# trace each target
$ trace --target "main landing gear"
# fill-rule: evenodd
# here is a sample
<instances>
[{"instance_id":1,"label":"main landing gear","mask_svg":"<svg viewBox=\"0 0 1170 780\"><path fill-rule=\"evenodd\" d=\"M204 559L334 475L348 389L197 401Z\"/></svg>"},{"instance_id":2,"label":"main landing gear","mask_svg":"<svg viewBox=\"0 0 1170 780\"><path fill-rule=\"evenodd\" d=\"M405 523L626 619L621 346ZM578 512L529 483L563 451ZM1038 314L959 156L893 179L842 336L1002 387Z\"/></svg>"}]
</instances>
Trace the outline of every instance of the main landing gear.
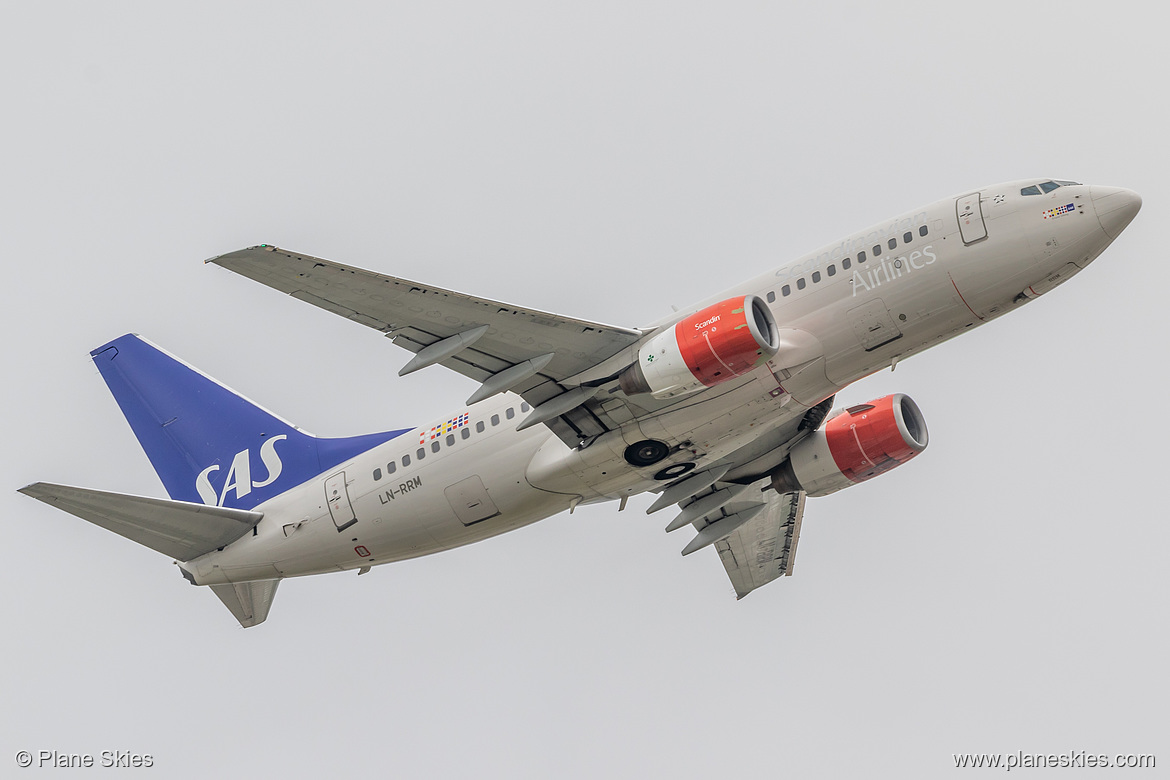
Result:
<instances>
[{"instance_id":1,"label":"main landing gear","mask_svg":"<svg viewBox=\"0 0 1170 780\"><path fill-rule=\"evenodd\" d=\"M645 467L650 466L666 458L669 453L670 449L666 443L655 440L642 440L627 447L624 452L624 458L631 465L635 467Z\"/></svg>"},{"instance_id":2,"label":"main landing gear","mask_svg":"<svg viewBox=\"0 0 1170 780\"><path fill-rule=\"evenodd\" d=\"M670 454L670 448L666 443L655 440L643 440L629 446L624 450L624 458L631 465L637 468L641 468L651 466L661 461ZM693 470L697 465L692 462L682 462L669 465L656 472L654 476L654 480L665 481L673 480Z\"/></svg>"}]
</instances>

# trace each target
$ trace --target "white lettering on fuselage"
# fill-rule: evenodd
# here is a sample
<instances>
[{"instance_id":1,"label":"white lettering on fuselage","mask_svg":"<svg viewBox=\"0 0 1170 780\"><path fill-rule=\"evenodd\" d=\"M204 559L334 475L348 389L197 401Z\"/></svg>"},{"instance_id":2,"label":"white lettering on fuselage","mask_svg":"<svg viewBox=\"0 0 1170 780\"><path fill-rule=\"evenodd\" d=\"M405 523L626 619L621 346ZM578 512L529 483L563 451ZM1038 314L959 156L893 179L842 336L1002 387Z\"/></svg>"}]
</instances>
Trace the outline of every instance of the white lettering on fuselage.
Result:
<instances>
[{"instance_id":1,"label":"white lettering on fuselage","mask_svg":"<svg viewBox=\"0 0 1170 780\"><path fill-rule=\"evenodd\" d=\"M935 262L937 258L932 251L933 245L927 245L920 251L915 250L907 255L884 258L878 266L867 269L855 270L852 277L853 295L857 296L859 288L865 291L869 291L881 285L883 280L888 283L900 278L904 274L908 274L915 270L920 270Z\"/></svg>"},{"instance_id":2,"label":"white lettering on fuselage","mask_svg":"<svg viewBox=\"0 0 1170 780\"><path fill-rule=\"evenodd\" d=\"M220 469L219 465L209 466L199 473L196 480L196 489L202 501L209 506L223 506L229 491L235 491L237 500L250 493L252 489L264 487L273 483L280 475L283 468L282 462L274 447L278 441L287 439L287 435L278 435L266 440L262 445L259 452L260 459L267 470L267 475L263 481L253 482L251 478L251 461L250 450L243 450L234 456L222 489L217 491L210 481L210 474Z\"/></svg>"},{"instance_id":3,"label":"white lettering on fuselage","mask_svg":"<svg viewBox=\"0 0 1170 780\"><path fill-rule=\"evenodd\" d=\"M845 240L831 250L777 270L775 276L782 279L792 279L809 273L831 262L837 261L847 256L863 250L868 251L873 245L884 244L888 237L905 232L925 224L928 216L926 211L893 222L881 230L873 230L866 234L853 237Z\"/></svg>"}]
</instances>

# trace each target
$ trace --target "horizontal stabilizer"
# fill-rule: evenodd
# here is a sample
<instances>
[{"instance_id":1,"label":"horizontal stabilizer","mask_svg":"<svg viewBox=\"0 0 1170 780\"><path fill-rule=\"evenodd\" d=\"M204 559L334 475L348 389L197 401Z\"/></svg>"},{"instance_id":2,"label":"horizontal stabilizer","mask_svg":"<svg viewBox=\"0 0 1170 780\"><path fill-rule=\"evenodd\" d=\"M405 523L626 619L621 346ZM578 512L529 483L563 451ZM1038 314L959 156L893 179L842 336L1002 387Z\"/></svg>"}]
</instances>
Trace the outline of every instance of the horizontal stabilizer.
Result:
<instances>
[{"instance_id":1,"label":"horizontal stabilizer","mask_svg":"<svg viewBox=\"0 0 1170 780\"><path fill-rule=\"evenodd\" d=\"M233 584L211 585L211 589L232 613L244 628L255 626L265 621L280 582L279 578Z\"/></svg>"},{"instance_id":2,"label":"horizontal stabilizer","mask_svg":"<svg viewBox=\"0 0 1170 780\"><path fill-rule=\"evenodd\" d=\"M22 488L20 492L63 510L177 560L188 561L224 546L240 538L257 524L264 514L259 512L115 493L48 483L38 482Z\"/></svg>"}]
</instances>

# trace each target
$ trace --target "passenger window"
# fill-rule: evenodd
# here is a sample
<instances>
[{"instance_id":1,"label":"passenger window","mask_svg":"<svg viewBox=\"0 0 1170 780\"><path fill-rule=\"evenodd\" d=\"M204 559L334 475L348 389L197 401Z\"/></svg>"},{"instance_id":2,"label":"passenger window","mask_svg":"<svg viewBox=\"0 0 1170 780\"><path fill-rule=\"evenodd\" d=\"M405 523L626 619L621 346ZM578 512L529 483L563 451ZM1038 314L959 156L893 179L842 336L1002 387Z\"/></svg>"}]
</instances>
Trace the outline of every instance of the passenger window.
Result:
<instances>
[{"instance_id":1,"label":"passenger window","mask_svg":"<svg viewBox=\"0 0 1170 780\"><path fill-rule=\"evenodd\" d=\"M440 451L441 446L440 442L436 440L431 443L431 448L432 452L437 453Z\"/></svg>"},{"instance_id":2,"label":"passenger window","mask_svg":"<svg viewBox=\"0 0 1170 780\"><path fill-rule=\"evenodd\" d=\"M788 285L784 285L781 289L782 296L789 296L791 292L791 287Z\"/></svg>"},{"instance_id":3,"label":"passenger window","mask_svg":"<svg viewBox=\"0 0 1170 780\"><path fill-rule=\"evenodd\" d=\"M389 475L395 473L397 465L397 462L392 461L386 464L386 474Z\"/></svg>"},{"instance_id":4,"label":"passenger window","mask_svg":"<svg viewBox=\"0 0 1170 780\"><path fill-rule=\"evenodd\" d=\"M879 256L882 252L882 248L880 244L872 246L872 252L875 257Z\"/></svg>"},{"instance_id":5,"label":"passenger window","mask_svg":"<svg viewBox=\"0 0 1170 780\"><path fill-rule=\"evenodd\" d=\"M814 271L811 276L813 283L818 283L821 279L821 275L819 271Z\"/></svg>"},{"instance_id":6,"label":"passenger window","mask_svg":"<svg viewBox=\"0 0 1170 780\"><path fill-rule=\"evenodd\" d=\"M376 468L373 472L373 478L376 482L382 478L382 471L380 468Z\"/></svg>"},{"instance_id":7,"label":"passenger window","mask_svg":"<svg viewBox=\"0 0 1170 780\"><path fill-rule=\"evenodd\" d=\"M409 454L402 456L402 463L404 467L409 467L411 460Z\"/></svg>"},{"instance_id":8,"label":"passenger window","mask_svg":"<svg viewBox=\"0 0 1170 780\"><path fill-rule=\"evenodd\" d=\"M912 232L906 232L903 237L903 242L908 243L912 242L913 236Z\"/></svg>"},{"instance_id":9,"label":"passenger window","mask_svg":"<svg viewBox=\"0 0 1170 780\"><path fill-rule=\"evenodd\" d=\"M461 429L461 437L466 440L470 438L471 434L470 428L465 427Z\"/></svg>"},{"instance_id":10,"label":"passenger window","mask_svg":"<svg viewBox=\"0 0 1170 780\"><path fill-rule=\"evenodd\" d=\"M1045 194L1059 188L1059 185L1052 181L1048 181L1040 184L1039 187Z\"/></svg>"},{"instance_id":11,"label":"passenger window","mask_svg":"<svg viewBox=\"0 0 1170 780\"><path fill-rule=\"evenodd\" d=\"M446 437L446 442L447 446L453 446L456 440L454 434L448 434Z\"/></svg>"},{"instance_id":12,"label":"passenger window","mask_svg":"<svg viewBox=\"0 0 1170 780\"><path fill-rule=\"evenodd\" d=\"M481 434L485 429L485 423L482 421L478 421L476 424L476 431Z\"/></svg>"},{"instance_id":13,"label":"passenger window","mask_svg":"<svg viewBox=\"0 0 1170 780\"><path fill-rule=\"evenodd\" d=\"M834 264L830 264L827 269L828 276L834 276L836 273L836 269Z\"/></svg>"},{"instance_id":14,"label":"passenger window","mask_svg":"<svg viewBox=\"0 0 1170 780\"><path fill-rule=\"evenodd\" d=\"M506 411L505 415L507 419L513 419L515 415L515 412L513 408L509 407Z\"/></svg>"},{"instance_id":15,"label":"passenger window","mask_svg":"<svg viewBox=\"0 0 1170 780\"><path fill-rule=\"evenodd\" d=\"M491 416L491 426L497 426L500 422L500 418L498 414L496 414Z\"/></svg>"},{"instance_id":16,"label":"passenger window","mask_svg":"<svg viewBox=\"0 0 1170 780\"><path fill-rule=\"evenodd\" d=\"M1033 185L1033 186L1026 187L1020 190L1020 194L1023 196L1039 195L1040 191L1037 186Z\"/></svg>"},{"instance_id":17,"label":"passenger window","mask_svg":"<svg viewBox=\"0 0 1170 780\"><path fill-rule=\"evenodd\" d=\"M419 448L416 452L416 459L420 461L425 458L425 449Z\"/></svg>"},{"instance_id":18,"label":"passenger window","mask_svg":"<svg viewBox=\"0 0 1170 780\"><path fill-rule=\"evenodd\" d=\"M865 263L867 259L866 253L862 250L858 255L858 263Z\"/></svg>"},{"instance_id":19,"label":"passenger window","mask_svg":"<svg viewBox=\"0 0 1170 780\"><path fill-rule=\"evenodd\" d=\"M919 235L924 237L928 234L928 229L926 225L919 226Z\"/></svg>"},{"instance_id":20,"label":"passenger window","mask_svg":"<svg viewBox=\"0 0 1170 780\"><path fill-rule=\"evenodd\" d=\"M797 289L803 290L806 286L806 282L804 278L800 278L797 282Z\"/></svg>"},{"instance_id":21,"label":"passenger window","mask_svg":"<svg viewBox=\"0 0 1170 780\"><path fill-rule=\"evenodd\" d=\"M766 297L768 302L771 303L775 302L776 298L776 295L774 291L769 291Z\"/></svg>"},{"instance_id":22,"label":"passenger window","mask_svg":"<svg viewBox=\"0 0 1170 780\"><path fill-rule=\"evenodd\" d=\"M851 266L851 262L850 258L844 258L842 262L842 268L847 271Z\"/></svg>"},{"instance_id":23,"label":"passenger window","mask_svg":"<svg viewBox=\"0 0 1170 780\"><path fill-rule=\"evenodd\" d=\"M526 402L522 402L520 408L521 412L527 413L531 409L530 405Z\"/></svg>"},{"instance_id":24,"label":"passenger window","mask_svg":"<svg viewBox=\"0 0 1170 780\"><path fill-rule=\"evenodd\" d=\"M895 238L888 239L888 246L890 250L894 250L897 246L897 242Z\"/></svg>"}]
</instances>

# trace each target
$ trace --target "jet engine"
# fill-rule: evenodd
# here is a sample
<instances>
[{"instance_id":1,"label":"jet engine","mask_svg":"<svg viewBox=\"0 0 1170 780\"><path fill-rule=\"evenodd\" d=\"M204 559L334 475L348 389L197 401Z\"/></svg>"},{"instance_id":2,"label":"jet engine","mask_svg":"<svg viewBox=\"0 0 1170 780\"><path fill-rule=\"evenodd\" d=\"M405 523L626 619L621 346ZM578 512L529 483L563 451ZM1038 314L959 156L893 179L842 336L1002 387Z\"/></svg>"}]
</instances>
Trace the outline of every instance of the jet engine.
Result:
<instances>
[{"instance_id":1,"label":"jet engine","mask_svg":"<svg viewBox=\"0 0 1170 780\"><path fill-rule=\"evenodd\" d=\"M833 417L820 429L793 447L788 458L771 473L771 487L781 493L803 490L811 496L823 496L864 481L897 467L924 451L928 443L928 432L923 416L914 401L904 394L894 394L849 408Z\"/></svg>"},{"instance_id":2,"label":"jet engine","mask_svg":"<svg viewBox=\"0 0 1170 780\"><path fill-rule=\"evenodd\" d=\"M650 393L656 398L665 399L710 387L745 374L774 355L779 347L778 329L774 317L765 303L754 294L722 301L687 317L650 340L639 349L637 362L624 369L619 376L620 388L628 395Z\"/></svg>"}]
</instances>

